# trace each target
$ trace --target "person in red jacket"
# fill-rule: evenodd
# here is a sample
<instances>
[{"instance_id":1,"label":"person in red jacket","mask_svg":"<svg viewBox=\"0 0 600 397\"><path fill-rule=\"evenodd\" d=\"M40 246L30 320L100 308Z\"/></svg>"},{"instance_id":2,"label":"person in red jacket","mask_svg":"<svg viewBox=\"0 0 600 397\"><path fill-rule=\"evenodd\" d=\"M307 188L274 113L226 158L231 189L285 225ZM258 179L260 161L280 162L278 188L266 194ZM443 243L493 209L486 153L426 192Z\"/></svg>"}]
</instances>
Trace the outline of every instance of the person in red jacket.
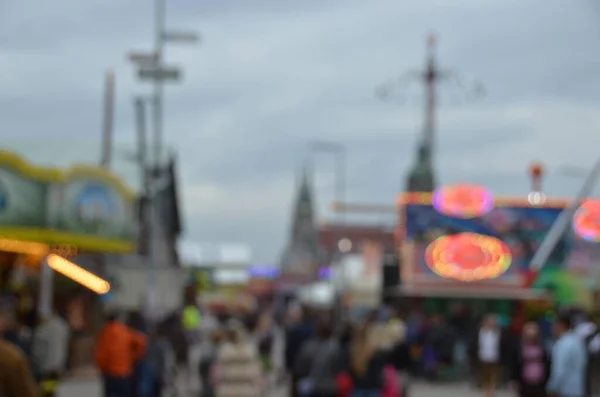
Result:
<instances>
[{"instance_id":1,"label":"person in red jacket","mask_svg":"<svg viewBox=\"0 0 600 397\"><path fill-rule=\"evenodd\" d=\"M111 315L102 329L97 340L95 355L96 360L96 364L103 376L104 388L104 397L130 397L131 379L135 363L144 356L147 346L147 339L145 335L132 329L122 322L118 320L116 315Z\"/></svg>"}]
</instances>

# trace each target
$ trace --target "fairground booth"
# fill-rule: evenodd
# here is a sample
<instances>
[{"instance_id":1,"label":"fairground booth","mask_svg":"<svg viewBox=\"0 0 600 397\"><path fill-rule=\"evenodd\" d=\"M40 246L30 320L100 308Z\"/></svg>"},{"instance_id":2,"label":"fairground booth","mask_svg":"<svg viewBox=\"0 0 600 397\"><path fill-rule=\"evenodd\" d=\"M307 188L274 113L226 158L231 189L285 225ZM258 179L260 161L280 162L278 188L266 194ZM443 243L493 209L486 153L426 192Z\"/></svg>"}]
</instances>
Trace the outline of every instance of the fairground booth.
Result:
<instances>
[{"instance_id":1,"label":"fairground booth","mask_svg":"<svg viewBox=\"0 0 600 397\"><path fill-rule=\"evenodd\" d=\"M595 200L589 200L580 207L570 227L562 237L541 269L530 269L530 262L548 232L567 204L566 200L546 198L538 199L496 197L484 188L470 185L454 185L441 187L433 193L405 193L398 198L399 218L398 237L400 249L402 284L399 288L399 294L413 305L423 306L426 311L447 311L458 305L467 306L480 313L494 312L509 318L517 313L527 316L550 312L557 305L577 305L591 307L597 290L600 249L597 243L600 229L597 222L600 205Z\"/></svg>"},{"instance_id":2,"label":"fairground booth","mask_svg":"<svg viewBox=\"0 0 600 397\"><path fill-rule=\"evenodd\" d=\"M104 254L131 253L135 248L136 218L134 212L134 195L117 177L98 167L78 166L67 169L42 168L28 162L13 153L0 151L0 289L3 297L17 300L22 321L31 326L35 325L36 313L57 310L66 316L75 331L83 331L91 327L91 314L101 297L109 293L111 286L103 277L104 267Z\"/></svg>"}]
</instances>

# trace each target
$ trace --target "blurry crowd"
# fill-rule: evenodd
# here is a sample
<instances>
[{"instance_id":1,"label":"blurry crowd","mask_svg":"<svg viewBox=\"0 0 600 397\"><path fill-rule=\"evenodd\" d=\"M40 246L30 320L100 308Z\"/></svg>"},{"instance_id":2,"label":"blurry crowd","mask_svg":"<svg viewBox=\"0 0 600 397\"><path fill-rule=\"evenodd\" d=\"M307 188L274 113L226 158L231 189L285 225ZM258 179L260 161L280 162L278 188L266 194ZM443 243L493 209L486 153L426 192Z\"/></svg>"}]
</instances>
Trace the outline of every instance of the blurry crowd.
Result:
<instances>
[{"instance_id":1,"label":"blurry crowd","mask_svg":"<svg viewBox=\"0 0 600 397\"><path fill-rule=\"evenodd\" d=\"M146 323L143 317L137 314L132 318L126 319L115 313L110 315L99 334L96 346L96 364L103 376L104 392L105 397L150 397L186 395L230 397L263 397L267 388L267 374L271 368L271 351L274 334L272 316L268 310L249 312L244 310L231 313L211 313L194 305L189 305L159 321Z\"/></svg>"},{"instance_id":2,"label":"blurry crowd","mask_svg":"<svg viewBox=\"0 0 600 397\"><path fill-rule=\"evenodd\" d=\"M36 396L51 397L56 394L61 376L64 374L69 364L68 355L71 328L65 319L56 313L38 313L31 324L26 321L21 317L22 311L10 300L1 300L0 307L0 396L7 397L32 397Z\"/></svg>"},{"instance_id":3,"label":"blurry crowd","mask_svg":"<svg viewBox=\"0 0 600 397\"><path fill-rule=\"evenodd\" d=\"M478 383L486 397L494 396L497 388L504 385L512 390L514 394L523 397L590 397L600 395L600 331L598 325L583 310L569 309L560 311L557 317L551 320L526 322L522 327L503 328L499 326L496 315L488 315L477 332L470 364L476 369ZM545 322L550 322L548 332L543 331Z\"/></svg>"},{"instance_id":4,"label":"blurry crowd","mask_svg":"<svg viewBox=\"0 0 600 397\"><path fill-rule=\"evenodd\" d=\"M554 318L543 318L528 322L516 317L507 321L493 314L471 319L454 312L446 316L439 314L426 316L415 310L405 314L385 307L357 321L351 321L337 331L323 318L308 315L301 310L294 312L287 327L286 368L291 377L289 396L351 396L405 396L409 394L409 378L432 382L470 379L474 387L479 389L484 397L493 397L500 388L510 389L515 395L523 397L585 397L600 396L600 328L584 311L572 308L560 311Z\"/></svg>"},{"instance_id":5,"label":"blurry crowd","mask_svg":"<svg viewBox=\"0 0 600 397\"><path fill-rule=\"evenodd\" d=\"M344 321L335 322L327 315L316 313L300 308L294 308L290 314L286 328L285 366L290 377L289 388L289 396L333 397L338 396L351 396L362 397L379 396L394 397L406 395L406 386L403 372L409 369L409 353L406 343L406 328L402 320L396 315L383 319L374 312L365 319L354 324Z\"/></svg>"},{"instance_id":6,"label":"blurry crowd","mask_svg":"<svg viewBox=\"0 0 600 397\"><path fill-rule=\"evenodd\" d=\"M600 397L600 328L585 311L572 308L530 322L518 317L507 320L493 314L475 318L462 310L426 315L415 308L404 311L384 306L360 316L308 308L292 302L282 310L275 310L268 304L250 309L213 313L209 310L190 304L157 320L148 321L148 314L115 311L108 313L96 337L94 362L101 375L104 397L153 397L191 395L206 397L265 397L273 387L287 388L286 396L295 397L405 397L410 394L410 380L433 382L468 380L486 397L492 397L503 387L522 397ZM55 313L37 314L34 328L24 326L14 305L0 302L0 397L57 396L59 386L69 367L69 340L72 329L64 318Z\"/></svg>"}]
</instances>

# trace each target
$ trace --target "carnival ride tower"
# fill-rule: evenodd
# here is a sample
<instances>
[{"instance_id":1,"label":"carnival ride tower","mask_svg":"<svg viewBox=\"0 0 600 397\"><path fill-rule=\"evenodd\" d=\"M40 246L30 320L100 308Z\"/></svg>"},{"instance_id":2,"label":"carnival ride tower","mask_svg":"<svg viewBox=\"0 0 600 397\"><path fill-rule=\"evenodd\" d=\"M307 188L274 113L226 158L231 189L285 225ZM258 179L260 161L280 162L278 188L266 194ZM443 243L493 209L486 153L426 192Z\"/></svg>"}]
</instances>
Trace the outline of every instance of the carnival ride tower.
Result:
<instances>
[{"instance_id":1,"label":"carnival ride tower","mask_svg":"<svg viewBox=\"0 0 600 397\"><path fill-rule=\"evenodd\" d=\"M425 86L425 108L422 135L418 147L415 163L412 167L407 177L406 190L412 192L432 192L436 186L436 181L433 163L433 159L435 128L436 86L440 73L437 67L435 52L436 43L436 39L433 35L428 38L428 51L426 68L423 74L420 76Z\"/></svg>"},{"instance_id":2,"label":"carnival ride tower","mask_svg":"<svg viewBox=\"0 0 600 397\"><path fill-rule=\"evenodd\" d=\"M436 115L438 103L438 87L442 82L451 82L461 93L452 97L452 103L470 102L485 94L485 89L480 82L470 79L457 70L443 70L438 67L437 56L437 37L431 33L427 40L427 52L425 68L421 70L411 70L377 88L376 93L383 100L389 100L402 105L406 103L409 97L407 89L411 83L416 82L422 84L424 91L424 116L422 132L418 144L414 163L407 176L403 191L414 192L432 192L436 187L437 182L434 168L436 123Z\"/></svg>"}]
</instances>

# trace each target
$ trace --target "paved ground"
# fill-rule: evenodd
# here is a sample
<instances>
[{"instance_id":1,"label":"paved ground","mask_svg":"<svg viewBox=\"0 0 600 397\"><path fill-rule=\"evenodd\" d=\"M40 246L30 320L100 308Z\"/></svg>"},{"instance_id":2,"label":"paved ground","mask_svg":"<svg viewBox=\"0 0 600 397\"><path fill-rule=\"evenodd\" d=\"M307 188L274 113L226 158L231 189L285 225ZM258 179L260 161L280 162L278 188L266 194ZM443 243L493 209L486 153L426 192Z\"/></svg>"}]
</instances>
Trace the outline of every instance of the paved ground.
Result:
<instances>
[{"instance_id":1,"label":"paved ground","mask_svg":"<svg viewBox=\"0 0 600 397\"><path fill-rule=\"evenodd\" d=\"M411 390L411 397L477 397L482 395L474 391L465 384L448 384L438 385L416 384ZM102 397L99 381L87 381L64 383L58 395L60 397ZM268 397L287 397L287 392L282 388L272 392ZM497 394L497 397L507 397L511 395L505 392ZM189 395L189 397L199 397L197 393Z\"/></svg>"},{"instance_id":2,"label":"paved ground","mask_svg":"<svg viewBox=\"0 0 600 397\"><path fill-rule=\"evenodd\" d=\"M474 390L466 384L443 384L433 385L421 383L413 385L410 391L410 397L477 397L483 394ZM88 381L77 382L73 381L63 384L58 397L102 397L99 381ZM283 336L279 333L275 337L274 355L273 359L276 366L281 366L284 346ZM271 392L267 397L288 397L287 389L282 386ZM181 393L179 397L201 397L200 392L196 391L191 393ZM510 393L498 393L495 397L509 397ZM195 358L194 361L198 360L197 351L192 354ZM197 364L193 364L190 368L197 368ZM183 380L177 383L184 384ZM199 388L193 387L197 390Z\"/></svg>"},{"instance_id":3,"label":"paved ground","mask_svg":"<svg viewBox=\"0 0 600 397\"><path fill-rule=\"evenodd\" d=\"M410 391L410 397L478 397L482 396L482 393L474 390L465 383L455 384L445 384L431 385L422 383L414 385L413 386ZM269 397L288 397L288 392L282 388L271 393ZM496 397L512 397L511 393L501 392L496 395Z\"/></svg>"}]
</instances>

